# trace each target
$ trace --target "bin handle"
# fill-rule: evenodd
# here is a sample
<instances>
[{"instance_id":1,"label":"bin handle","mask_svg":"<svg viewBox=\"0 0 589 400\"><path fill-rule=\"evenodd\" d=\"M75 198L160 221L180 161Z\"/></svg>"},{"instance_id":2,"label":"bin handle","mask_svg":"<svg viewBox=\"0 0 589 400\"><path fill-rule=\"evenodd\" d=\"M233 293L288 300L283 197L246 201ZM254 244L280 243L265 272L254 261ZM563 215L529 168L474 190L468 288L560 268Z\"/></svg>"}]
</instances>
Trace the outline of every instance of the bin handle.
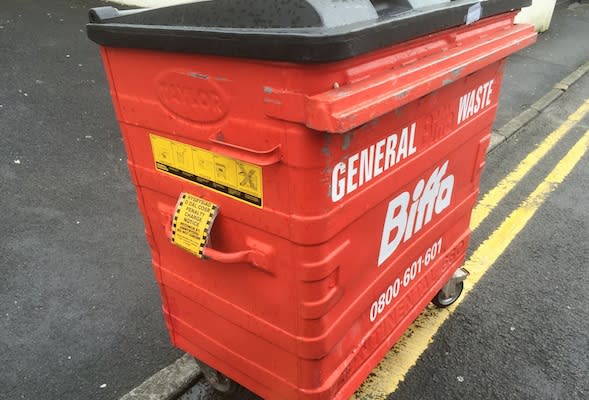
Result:
<instances>
[{"instance_id":1,"label":"bin handle","mask_svg":"<svg viewBox=\"0 0 589 400\"><path fill-rule=\"evenodd\" d=\"M204 247L203 252L203 260L207 259L224 264L233 264L246 263L251 265L268 273L274 274L270 260L272 252L271 247L252 238L246 237L246 243L249 249L235 252L224 252L208 247ZM171 241L172 235L171 221L174 213L173 208L164 204L160 203L158 208L162 217L162 221L168 221L162 224L167 238Z\"/></svg>"},{"instance_id":2,"label":"bin handle","mask_svg":"<svg viewBox=\"0 0 589 400\"><path fill-rule=\"evenodd\" d=\"M423 62L388 71L370 78L307 98L306 125L314 129L336 133L344 133L411 102L444 86L505 58L516 51L533 43L536 39L536 34L530 25L511 25L498 32L495 28L495 36L482 38L465 46L457 45L439 55L427 57Z\"/></svg>"},{"instance_id":3,"label":"bin handle","mask_svg":"<svg viewBox=\"0 0 589 400\"><path fill-rule=\"evenodd\" d=\"M212 260L224 264L232 264L247 263L266 271L269 271L267 260L268 256L264 253L254 249L249 249L236 252L223 252L206 246L203 250L203 258Z\"/></svg>"},{"instance_id":4,"label":"bin handle","mask_svg":"<svg viewBox=\"0 0 589 400\"><path fill-rule=\"evenodd\" d=\"M203 259L215 261L224 264L237 264L244 263L249 264L267 273L274 274L271 261L272 255L272 247L251 237L246 237L246 243L247 249L234 252L224 252L211 247L205 246L203 250Z\"/></svg>"},{"instance_id":5,"label":"bin handle","mask_svg":"<svg viewBox=\"0 0 589 400\"><path fill-rule=\"evenodd\" d=\"M277 163L281 160L280 144L266 150L257 150L243 146L227 142L222 138L222 134L220 132L210 136L208 140L217 146L222 148L220 152L230 157L238 159L245 162L261 166L269 166Z\"/></svg>"},{"instance_id":6,"label":"bin handle","mask_svg":"<svg viewBox=\"0 0 589 400\"><path fill-rule=\"evenodd\" d=\"M461 79L493 63L501 60L535 42L537 36L531 25L513 25L514 12L511 17L503 20L491 19L487 22L479 22L481 25L468 34L469 38L460 36L460 32L445 35L449 48L438 53L429 55L414 63L387 70L364 79L340 86L334 84L334 88L315 95L276 91L271 95L277 98L268 98L264 109L267 115L278 119L305 124L308 128L318 131L339 134L347 132L414 101L457 80Z\"/></svg>"}]
</instances>

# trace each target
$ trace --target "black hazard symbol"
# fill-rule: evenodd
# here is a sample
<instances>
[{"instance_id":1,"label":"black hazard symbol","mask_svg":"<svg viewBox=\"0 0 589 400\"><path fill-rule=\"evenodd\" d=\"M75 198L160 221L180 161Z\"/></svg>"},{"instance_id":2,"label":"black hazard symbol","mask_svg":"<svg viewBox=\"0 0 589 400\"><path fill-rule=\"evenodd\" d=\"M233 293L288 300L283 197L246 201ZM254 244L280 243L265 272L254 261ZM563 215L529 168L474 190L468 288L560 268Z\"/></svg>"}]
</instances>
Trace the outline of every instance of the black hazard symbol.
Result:
<instances>
[{"instance_id":1,"label":"black hazard symbol","mask_svg":"<svg viewBox=\"0 0 589 400\"><path fill-rule=\"evenodd\" d=\"M227 180L226 171L226 166L222 164L217 163L215 164L216 168L216 174L217 178Z\"/></svg>"},{"instance_id":2,"label":"black hazard symbol","mask_svg":"<svg viewBox=\"0 0 589 400\"><path fill-rule=\"evenodd\" d=\"M257 184L257 179L256 170L252 169L248 169L242 164L238 164L239 170L238 174L240 178L240 182L239 185L243 187L248 187L255 191L259 190L258 189Z\"/></svg>"}]
</instances>

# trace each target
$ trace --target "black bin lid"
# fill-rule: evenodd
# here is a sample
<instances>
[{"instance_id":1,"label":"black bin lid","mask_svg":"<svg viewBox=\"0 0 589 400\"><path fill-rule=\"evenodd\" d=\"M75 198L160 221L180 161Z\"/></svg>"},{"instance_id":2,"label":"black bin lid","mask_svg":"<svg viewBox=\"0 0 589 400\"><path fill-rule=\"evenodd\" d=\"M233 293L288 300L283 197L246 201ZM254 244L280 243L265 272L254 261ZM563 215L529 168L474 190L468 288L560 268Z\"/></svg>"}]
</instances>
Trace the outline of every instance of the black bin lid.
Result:
<instances>
[{"instance_id":1,"label":"black bin lid","mask_svg":"<svg viewBox=\"0 0 589 400\"><path fill-rule=\"evenodd\" d=\"M90 22L87 26L88 37L93 41L104 46L206 54L225 56L308 63L332 62L349 58L424 35L464 24L480 18L484 18L528 6L532 0L270 0L205 0L165 7L129 10L122 11L112 7L100 7L89 10Z\"/></svg>"}]
</instances>

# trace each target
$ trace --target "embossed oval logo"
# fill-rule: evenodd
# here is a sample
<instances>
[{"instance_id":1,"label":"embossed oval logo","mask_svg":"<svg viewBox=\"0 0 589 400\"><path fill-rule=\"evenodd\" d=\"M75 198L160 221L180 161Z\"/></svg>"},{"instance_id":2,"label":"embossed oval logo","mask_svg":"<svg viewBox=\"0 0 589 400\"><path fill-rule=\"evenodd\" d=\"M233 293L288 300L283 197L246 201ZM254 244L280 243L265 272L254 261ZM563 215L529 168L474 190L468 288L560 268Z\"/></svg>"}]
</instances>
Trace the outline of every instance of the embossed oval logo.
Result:
<instances>
[{"instance_id":1,"label":"embossed oval logo","mask_svg":"<svg viewBox=\"0 0 589 400\"><path fill-rule=\"evenodd\" d=\"M228 111L224 95L219 85L208 76L196 73L167 72L159 77L156 82L158 98L163 106L171 112L185 119L196 122L205 123L210 123L218 121L225 117Z\"/></svg>"}]
</instances>

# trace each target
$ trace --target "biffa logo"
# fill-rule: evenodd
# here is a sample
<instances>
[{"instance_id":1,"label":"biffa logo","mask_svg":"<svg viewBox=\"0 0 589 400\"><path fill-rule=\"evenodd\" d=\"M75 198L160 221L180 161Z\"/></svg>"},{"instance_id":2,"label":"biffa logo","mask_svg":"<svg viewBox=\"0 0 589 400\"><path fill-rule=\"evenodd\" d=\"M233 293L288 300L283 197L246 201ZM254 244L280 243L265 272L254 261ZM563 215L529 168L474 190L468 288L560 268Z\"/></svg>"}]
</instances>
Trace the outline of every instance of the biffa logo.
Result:
<instances>
[{"instance_id":1,"label":"biffa logo","mask_svg":"<svg viewBox=\"0 0 589 400\"><path fill-rule=\"evenodd\" d=\"M411 192L403 192L391 201L390 201L384 223L378 262L379 267L396 251L401 242L406 242L432 220L434 213L438 215L451 205L454 182L454 175L445 176L448 168L449 161L446 161L443 165L435 169L427 181L421 179L415 187L411 196Z\"/></svg>"}]
</instances>

